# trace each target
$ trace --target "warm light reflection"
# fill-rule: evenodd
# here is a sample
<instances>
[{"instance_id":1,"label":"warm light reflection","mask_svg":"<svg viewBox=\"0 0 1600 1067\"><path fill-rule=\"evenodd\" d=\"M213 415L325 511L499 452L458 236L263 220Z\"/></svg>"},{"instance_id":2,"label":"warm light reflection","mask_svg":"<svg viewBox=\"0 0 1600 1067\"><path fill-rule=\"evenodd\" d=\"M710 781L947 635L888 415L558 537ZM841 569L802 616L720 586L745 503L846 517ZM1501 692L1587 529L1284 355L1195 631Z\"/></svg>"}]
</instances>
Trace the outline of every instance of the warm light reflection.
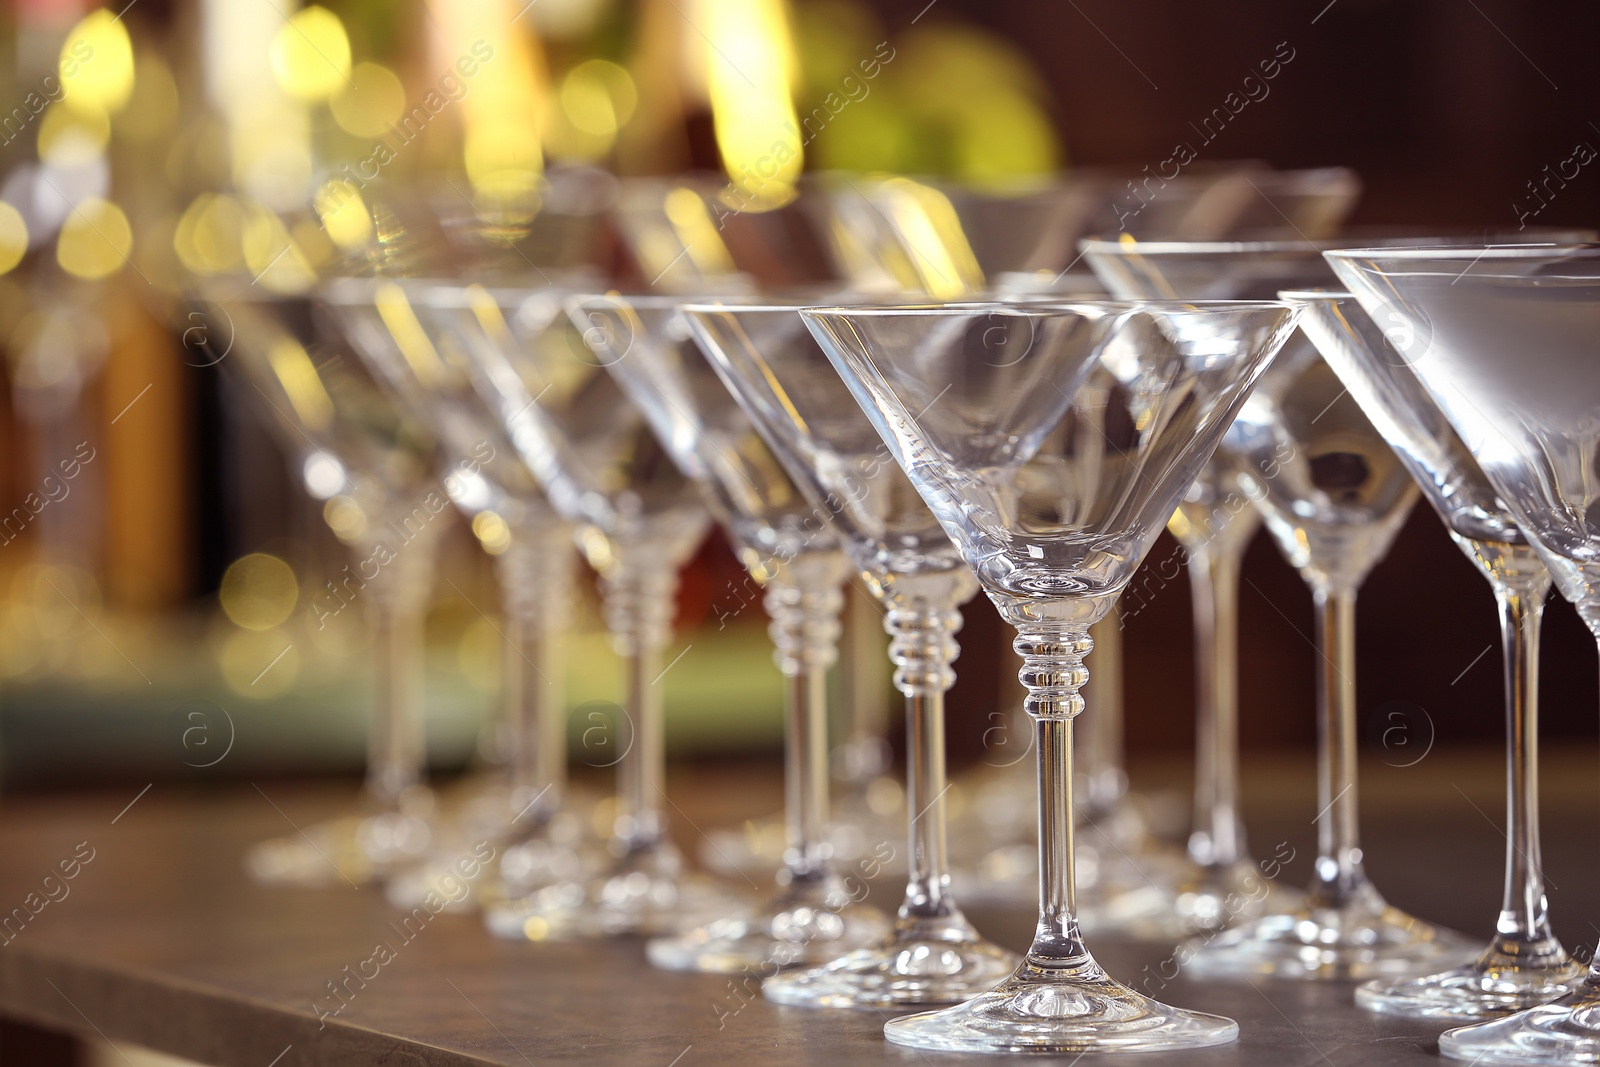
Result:
<instances>
[{"instance_id":1,"label":"warm light reflection","mask_svg":"<svg viewBox=\"0 0 1600 1067\"><path fill-rule=\"evenodd\" d=\"M268 630L281 624L288 619L298 600L298 584L293 571L287 563L275 556L263 553L251 553L233 562L224 573L218 595L224 613L237 625L248 630Z\"/></svg>"},{"instance_id":2,"label":"warm light reflection","mask_svg":"<svg viewBox=\"0 0 1600 1067\"><path fill-rule=\"evenodd\" d=\"M346 251L357 251L367 244L373 233L372 218L358 188L350 182L340 179L333 179L324 183L315 194L313 205L326 233L335 245Z\"/></svg>"},{"instance_id":3,"label":"warm light reflection","mask_svg":"<svg viewBox=\"0 0 1600 1067\"><path fill-rule=\"evenodd\" d=\"M313 430L325 430L331 425L334 412L333 404L306 349L291 337L281 336L274 341L268 351L268 363L300 420Z\"/></svg>"},{"instance_id":4,"label":"warm light reflection","mask_svg":"<svg viewBox=\"0 0 1600 1067\"><path fill-rule=\"evenodd\" d=\"M380 137L400 121L406 102L404 86L398 77L384 65L363 61L352 69L349 80L329 101L330 110L337 124L348 133L363 137Z\"/></svg>"},{"instance_id":5,"label":"warm light reflection","mask_svg":"<svg viewBox=\"0 0 1600 1067\"><path fill-rule=\"evenodd\" d=\"M740 192L744 211L780 206L792 199L804 160L793 97L794 55L785 0L701 0L697 7L708 45L703 58L718 147L725 169Z\"/></svg>"},{"instance_id":6,"label":"warm light reflection","mask_svg":"<svg viewBox=\"0 0 1600 1067\"><path fill-rule=\"evenodd\" d=\"M68 273L87 280L104 278L116 272L125 264L133 246L132 230L127 217L117 205L103 199L91 198L79 203L62 226L57 242L56 253L58 263Z\"/></svg>"},{"instance_id":7,"label":"warm light reflection","mask_svg":"<svg viewBox=\"0 0 1600 1067\"><path fill-rule=\"evenodd\" d=\"M486 552L492 555L500 555L511 545L511 532L509 526L501 516L492 511L485 510L474 516L471 525L472 530Z\"/></svg>"},{"instance_id":8,"label":"warm light reflection","mask_svg":"<svg viewBox=\"0 0 1600 1067\"><path fill-rule=\"evenodd\" d=\"M64 93L61 99L71 110L87 113L116 112L126 103L135 86L135 67L132 46L125 26L109 10L101 9L89 14L70 31L61 49L58 69Z\"/></svg>"},{"instance_id":9,"label":"warm light reflection","mask_svg":"<svg viewBox=\"0 0 1600 1067\"><path fill-rule=\"evenodd\" d=\"M519 201L535 196L544 167L541 143L548 90L544 56L538 39L517 19L526 0L439 0L430 7L444 31L438 43L453 71L460 74L470 86L455 106L461 109L464 121L463 162L469 179L477 194L501 201Z\"/></svg>"},{"instance_id":10,"label":"warm light reflection","mask_svg":"<svg viewBox=\"0 0 1600 1067\"><path fill-rule=\"evenodd\" d=\"M309 102L325 100L348 86L351 80L351 51L348 36L340 19L327 9L313 5L291 15L275 34L271 46L272 71L278 84L290 96Z\"/></svg>"},{"instance_id":11,"label":"warm light reflection","mask_svg":"<svg viewBox=\"0 0 1600 1067\"><path fill-rule=\"evenodd\" d=\"M917 273L923 289L935 297L948 299L977 292L984 288L984 278L955 209L944 194L928 185L903 178L895 178L884 182L881 187L888 200L888 210L907 246L911 265Z\"/></svg>"},{"instance_id":12,"label":"warm light reflection","mask_svg":"<svg viewBox=\"0 0 1600 1067\"><path fill-rule=\"evenodd\" d=\"M19 212L9 204L0 200L0 275L6 274L17 266L28 249L28 235L25 221Z\"/></svg>"}]
</instances>

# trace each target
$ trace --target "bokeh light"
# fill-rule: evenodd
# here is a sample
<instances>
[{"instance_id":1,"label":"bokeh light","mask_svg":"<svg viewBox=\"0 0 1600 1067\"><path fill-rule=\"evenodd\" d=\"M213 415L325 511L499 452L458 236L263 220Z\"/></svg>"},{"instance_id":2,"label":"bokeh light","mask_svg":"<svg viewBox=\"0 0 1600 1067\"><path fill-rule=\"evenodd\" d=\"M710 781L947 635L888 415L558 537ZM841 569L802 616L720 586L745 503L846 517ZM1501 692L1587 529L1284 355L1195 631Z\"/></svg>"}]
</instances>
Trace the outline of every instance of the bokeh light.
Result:
<instances>
[{"instance_id":1,"label":"bokeh light","mask_svg":"<svg viewBox=\"0 0 1600 1067\"><path fill-rule=\"evenodd\" d=\"M71 110L87 113L108 113L120 110L133 92L135 81L135 63L131 41L124 25L108 10L100 9L89 14L70 31L61 49L58 69L64 93L61 99Z\"/></svg>"},{"instance_id":2,"label":"bokeh light","mask_svg":"<svg viewBox=\"0 0 1600 1067\"><path fill-rule=\"evenodd\" d=\"M298 584L292 568L280 558L266 553L251 553L236 560L226 569L220 585L219 598L224 613L237 625L248 630L267 630L282 624L291 614L298 600Z\"/></svg>"},{"instance_id":3,"label":"bokeh light","mask_svg":"<svg viewBox=\"0 0 1600 1067\"><path fill-rule=\"evenodd\" d=\"M124 265L133 246L132 230L128 218L116 204L98 198L90 198L77 205L61 228L56 247L57 262L68 273L86 280L100 279L115 273Z\"/></svg>"},{"instance_id":4,"label":"bokeh light","mask_svg":"<svg viewBox=\"0 0 1600 1067\"><path fill-rule=\"evenodd\" d=\"M333 179L324 183L314 196L313 205L325 232L335 245L346 251L359 250L367 244L373 233L372 218L359 190L353 183L340 179Z\"/></svg>"},{"instance_id":5,"label":"bokeh light","mask_svg":"<svg viewBox=\"0 0 1600 1067\"><path fill-rule=\"evenodd\" d=\"M28 249L28 235L25 221L19 212L8 203L0 201L0 275L4 275L16 267Z\"/></svg>"},{"instance_id":6,"label":"bokeh light","mask_svg":"<svg viewBox=\"0 0 1600 1067\"><path fill-rule=\"evenodd\" d=\"M54 166L65 168L78 167L91 162L103 154L111 136L110 120L103 111L75 111L71 109L52 107L45 112L39 123L38 136L38 154L42 160Z\"/></svg>"},{"instance_id":7,"label":"bokeh light","mask_svg":"<svg viewBox=\"0 0 1600 1067\"><path fill-rule=\"evenodd\" d=\"M351 51L349 39L343 24L337 16L325 8L313 5L294 13L275 34L271 49L272 70L279 86L292 97L309 102L323 101L351 85Z\"/></svg>"},{"instance_id":8,"label":"bokeh light","mask_svg":"<svg viewBox=\"0 0 1600 1067\"><path fill-rule=\"evenodd\" d=\"M348 133L363 137L377 137L383 135L399 121L405 108L406 97L403 84L391 70L379 63L361 62L352 69L348 84L344 84L329 101L330 110L337 124Z\"/></svg>"}]
</instances>

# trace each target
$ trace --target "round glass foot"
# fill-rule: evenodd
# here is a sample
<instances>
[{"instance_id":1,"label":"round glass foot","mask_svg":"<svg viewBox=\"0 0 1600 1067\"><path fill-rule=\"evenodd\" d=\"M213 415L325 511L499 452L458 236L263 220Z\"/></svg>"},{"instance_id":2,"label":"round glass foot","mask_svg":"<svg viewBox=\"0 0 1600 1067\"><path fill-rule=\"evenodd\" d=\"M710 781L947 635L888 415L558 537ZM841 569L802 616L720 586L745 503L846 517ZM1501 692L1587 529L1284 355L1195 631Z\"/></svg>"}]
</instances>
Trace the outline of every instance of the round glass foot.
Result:
<instances>
[{"instance_id":1,"label":"round glass foot","mask_svg":"<svg viewBox=\"0 0 1600 1067\"><path fill-rule=\"evenodd\" d=\"M1309 980L1351 980L1416 975L1467 963L1481 953L1481 946L1452 931L1433 926L1387 905L1372 887L1366 885L1348 902L1339 908L1321 907L1311 902L1292 912L1271 914L1214 934L1201 935L1179 949L1185 972L1198 977L1272 977Z\"/></svg>"},{"instance_id":2,"label":"round glass foot","mask_svg":"<svg viewBox=\"0 0 1600 1067\"><path fill-rule=\"evenodd\" d=\"M1438 1039L1442 1055L1482 1065L1600 1065L1600 985L1592 977L1573 992L1549 1004L1534 1007L1502 1019L1449 1030Z\"/></svg>"},{"instance_id":3,"label":"round glass foot","mask_svg":"<svg viewBox=\"0 0 1600 1067\"><path fill-rule=\"evenodd\" d=\"M1045 968L1028 961L996 988L951 1008L892 1019L884 1027L889 1042L929 1050L1001 1053L1078 1054L1093 1052L1157 1051L1220 1045L1237 1039L1238 1024L1227 1018L1174 1008L1148 998L1109 978L1091 958L1070 969Z\"/></svg>"},{"instance_id":4,"label":"round glass foot","mask_svg":"<svg viewBox=\"0 0 1600 1067\"><path fill-rule=\"evenodd\" d=\"M384 895L396 907L410 908L427 902L430 893L447 901L446 910L463 911L502 904L551 885L574 882L601 874L610 858L602 843L585 834L583 821L563 812L524 830L510 841L481 838L470 841L464 839L433 849L422 861L397 870L385 880Z\"/></svg>"},{"instance_id":5,"label":"round glass foot","mask_svg":"<svg viewBox=\"0 0 1600 1067\"><path fill-rule=\"evenodd\" d=\"M1078 909L1080 925L1093 931L1107 930L1144 940L1166 941L1213 933L1257 919L1270 911L1284 911L1301 905L1300 893L1272 883L1248 860L1227 866L1202 866L1185 860L1171 885L1148 884L1103 895L1105 890L1095 889L1083 895Z\"/></svg>"},{"instance_id":6,"label":"round glass foot","mask_svg":"<svg viewBox=\"0 0 1600 1067\"><path fill-rule=\"evenodd\" d=\"M582 940L634 935L652 937L674 935L712 921L715 917L745 910L746 905L709 878L684 871L680 855L669 845L659 845L615 858L605 873L591 878L553 882L517 898L487 904L484 909L486 927L496 936L516 940Z\"/></svg>"},{"instance_id":7,"label":"round glass foot","mask_svg":"<svg viewBox=\"0 0 1600 1067\"><path fill-rule=\"evenodd\" d=\"M1370 981L1357 988L1355 997L1357 1005L1374 1012L1420 1018L1466 1019L1489 1019L1545 1004L1574 991L1583 980L1585 968L1557 948L1556 958L1538 967L1492 948L1471 965L1415 978Z\"/></svg>"},{"instance_id":8,"label":"round glass foot","mask_svg":"<svg viewBox=\"0 0 1600 1067\"><path fill-rule=\"evenodd\" d=\"M763 993L768 999L786 1006L889 1009L951 1003L971 998L1003 981L1018 964L1019 956L980 939L963 918L955 924L941 919L942 931L953 936L925 936L921 925L903 926L881 944L852 951L823 965L780 975L763 982Z\"/></svg>"},{"instance_id":9,"label":"round glass foot","mask_svg":"<svg viewBox=\"0 0 1600 1067\"><path fill-rule=\"evenodd\" d=\"M402 800L397 809L357 811L306 827L291 835L259 842L245 853L246 873L262 884L320 887L370 883L422 857L436 838L432 794L421 788Z\"/></svg>"},{"instance_id":10,"label":"round glass foot","mask_svg":"<svg viewBox=\"0 0 1600 1067\"><path fill-rule=\"evenodd\" d=\"M883 938L890 928L887 918L875 908L853 905L834 910L820 904L800 904L784 899L753 915L719 919L676 937L652 939L647 945L647 956L652 964L663 969L732 974L749 970L772 974L778 968L816 965Z\"/></svg>"}]
</instances>

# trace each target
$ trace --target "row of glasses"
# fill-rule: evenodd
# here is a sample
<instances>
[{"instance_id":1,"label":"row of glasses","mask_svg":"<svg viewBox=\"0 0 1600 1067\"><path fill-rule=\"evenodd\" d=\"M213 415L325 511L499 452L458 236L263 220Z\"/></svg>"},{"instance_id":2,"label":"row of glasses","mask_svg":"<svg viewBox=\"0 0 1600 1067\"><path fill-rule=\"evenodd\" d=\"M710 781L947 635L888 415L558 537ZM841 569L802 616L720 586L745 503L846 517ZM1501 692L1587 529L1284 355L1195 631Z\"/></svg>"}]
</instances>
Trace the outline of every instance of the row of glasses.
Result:
<instances>
[{"instance_id":1,"label":"row of glasses","mask_svg":"<svg viewBox=\"0 0 1600 1067\"><path fill-rule=\"evenodd\" d=\"M362 363L325 339L329 335L314 302L304 293L279 293L229 277L195 285L189 321L209 324L202 338L250 406L262 411L291 460L296 476L351 557L350 564L324 579L319 593L338 606L320 613L318 625L340 625L335 617L351 605L370 619L374 634L372 702L367 725L367 769L362 795L352 812L254 846L245 859L250 875L266 883L322 886L376 881L420 858L438 838L436 802L427 784L421 676L422 629L440 535L446 524L427 503L438 452L429 429L393 403Z\"/></svg>"},{"instance_id":2,"label":"row of glasses","mask_svg":"<svg viewBox=\"0 0 1600 1067\"><path fill-rule=\"evenodd\" d=\"M1028 713L1035 719L1038 777L1040 916L1033 944L1019 966L1000 984L955 1007L893 1019L884 1028L889 1041L921 1048L960 1051L1068 1052L1169 1049L1225 1043L1238 1035L1232 1020L1162 1005L1111 979L1089 953L1078 926L1073 873L1073 720L1084 710L1085 656L1093 649L1088 627L1108 613L1196 473L1293 327L1296 310L1279 302L1099 304L1039 307L994 305L810 309L802 315L893 455L995 605L1016 630Z\"/></svg>"},{"instance_id":3,"label":"row of glasses","mask_svg":"<svg viewBox=\"0 0 1600 1067\"><path fill-rule=\"evenodd\" d=\"M1396 443L1436 485L1448 527L1479 550L1500 600L1508 633L1508 690L1532 685L1532 630L1538 614L1514 603L1538 596L1524 556L1511 546L1530 544L1561 591L1600 640L1600 530L1594 517L1600 486L1594 472L1600 437L1600 379L1593 346L1600 333L1600 251L1593 246L1490 246L1330 251L1325 257L1376 326L1402 343L1353 369L1352 378L1366 381L1373 411L1395 410L1417 381L1476 465L1449 451L1452 438L1421 434L1417 424L1436 427L1431 406L1404 402L1402 424L1389 423ZM1570 984L1570 992L1503 1018L1449 1030L1439 1038L1443 1054L1476 1064L1600 1064L1600 965L1575 984L1544 922L1542 884L1538 879L1536 776L1527 722L1508 723L1511 834L1523 850L1508 852L1507 898L1494 943L1476 970L1428 979L1412 986L1368 991L1390 1004L1411 1002L1432 1014L1489 1014L1449 1011L1464 1000L1482 1000L1501 1011ZM1526 716L1530 703L1507 717ZM1507 514L1520 536L1503 523Z\"/></svg>"},{"instance_id":4,"label":"row of glasses","mask_svg":"<svg viewBox=\"0 0 1600 1067\"><path fill-rule=\"evenodd\" d=\"M651 963L668 969L730 972L822 963L880 938L887 924L876 910L854 902L833 857L829 834L828 673L836 659L847 564L830 515L811 506L728 393L692 336L678 297L610 294L571 302L569 312L587 344L645 416L666 452L700 491L707 508L722 527L753 580L763 588L777 665L785 676L786 842L775 893L761 909L716 918L686 933L650 940L647 950Z\"/></svg>"},{"instance_id":5,"label":"row of glasses","mask_svg":"<svg viewBox=\"0 0 1600 1067\"><path fill-rule=\"evenodd\" d=\"M475 387L556 514L575 529L578 546L601 579L606 624L624 668L624 698L616 728L619 748L617 810L601 870L551 881L519 897L489 903L484 912L490 930L501 937L533 940L675 933L695 920L729 913L730 897L713 882L686 869L680 852L667 836L663 699L663 652L670 641L678 573L701 542L709 520L694 488L664 453L638 411L574 329L563 329L568 294L555 287L487 289L478 284L433 286L417 296L418 317L440 346L459 350L472 369Z\"/></svg>"},{"instance_id":6,"label":"row of glasses","mask_svg":"<svg viewBox=\"0 0 1600 1067\"><path fill-rule=\"evenodd\" d=\"M560 638L570 599L575 550L572 527L553 511L497 421L492 420L473 385L472 368L458 345L436 345L418 318L411 296L430 283L371 277L344 277L327 282L317 295L344 338L401 405L429 426L440 443L442 486L494 562L505 645L501 659L500 697L509 750L505 781L468 804L466 829L500 844L500 861L478 891L488 901L516 898L531 890L534 882L575 875L596 862L584 821L573 816L566 787L565 657ZM451 876L463 842L441 840L430 859L389 877L385 891L396 904L411 907Z\"/></svg>"}]
</instances>

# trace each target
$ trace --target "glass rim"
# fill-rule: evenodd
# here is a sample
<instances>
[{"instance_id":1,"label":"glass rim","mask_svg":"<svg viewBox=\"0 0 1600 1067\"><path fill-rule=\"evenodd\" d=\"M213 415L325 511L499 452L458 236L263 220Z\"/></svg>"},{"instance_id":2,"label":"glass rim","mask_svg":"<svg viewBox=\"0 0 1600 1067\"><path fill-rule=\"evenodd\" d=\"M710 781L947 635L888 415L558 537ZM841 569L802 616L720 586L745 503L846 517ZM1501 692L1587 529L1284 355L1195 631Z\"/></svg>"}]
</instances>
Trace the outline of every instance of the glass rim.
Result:
<instances>
[{"instance_id":1,"label":"glass rim","mask_svg":"<svg viewBox=\"0 0 1600 1067\"><path fill-rule=\"evenodd\" d=\"M1414 233L1398 233L1391 243L1370 243L1379 238L1366 234L1367 244L1355 245L1350 237L1276 239L1264 240L1164 240L1123 242L1120 238L1086 237L1077 242L1081 254L1109 253L1121 256L1138 255L1164 256L1235 255L1301 252L1308 255L1355 249L1367 250L1430 249L1442 252L1465 249L1475 250L1487 247L1580 247L1582 242L1541 241L1530 235L1530 240L1518 242L1490 242L1495 233L1479 235L1443 233L1434 238L1422 227ZM1546 227L1544 232L1554 234L1581 234L1595 232L1584 227Z\"/></svg>"},{"instance_id":2,"label":"glass rim","mask_svg":"<svg viewBox=\"0 0 1600 1067\"><path fill-rule=\"evenodd\" d=\"M1390 246L1330 248L1323 253L1325 258L1353 261L1360 259L1393 259L1419 262L1469 259L1511 260L1600 258L1600 243L1569 244L1529 242L1520 244L1481 244L1466 246Z\"/></svg>"},{"instance_id":3,"label":"glass rim","mask_svg":"<svg viewBox=\"0 0 1600 1067\"><path fill-rule=\"evenodd\" d=\"M1284 300L1226 300L1222 299L1184 300L1179 299L1077 300L993 301L889 305L808 306L796 308L770 308L765 310L795 310L812 315L837 315L845 317L916 316L967 313L1032 313L1036 315L1087 310L1125 312L1129 311L1191 308L1202 311L1294 310L1295 304ZM704 310L757 310L748 306L723 309L712 306Z\"/></svg>"},{"instance_id":4,"label":"glass rim","mask_svg":"<svg viewBox=\"0 0 1600 1067\"><path fill-rule=\"evenodd\" d=\"M1282 300L1308 303L1316 301L1330 302L1338 300L1347 300L1354 299L1355 295L1348 290L1332 289L1295 288L1279 290L1277 295Z\"/></svg>"}]
</instances>

